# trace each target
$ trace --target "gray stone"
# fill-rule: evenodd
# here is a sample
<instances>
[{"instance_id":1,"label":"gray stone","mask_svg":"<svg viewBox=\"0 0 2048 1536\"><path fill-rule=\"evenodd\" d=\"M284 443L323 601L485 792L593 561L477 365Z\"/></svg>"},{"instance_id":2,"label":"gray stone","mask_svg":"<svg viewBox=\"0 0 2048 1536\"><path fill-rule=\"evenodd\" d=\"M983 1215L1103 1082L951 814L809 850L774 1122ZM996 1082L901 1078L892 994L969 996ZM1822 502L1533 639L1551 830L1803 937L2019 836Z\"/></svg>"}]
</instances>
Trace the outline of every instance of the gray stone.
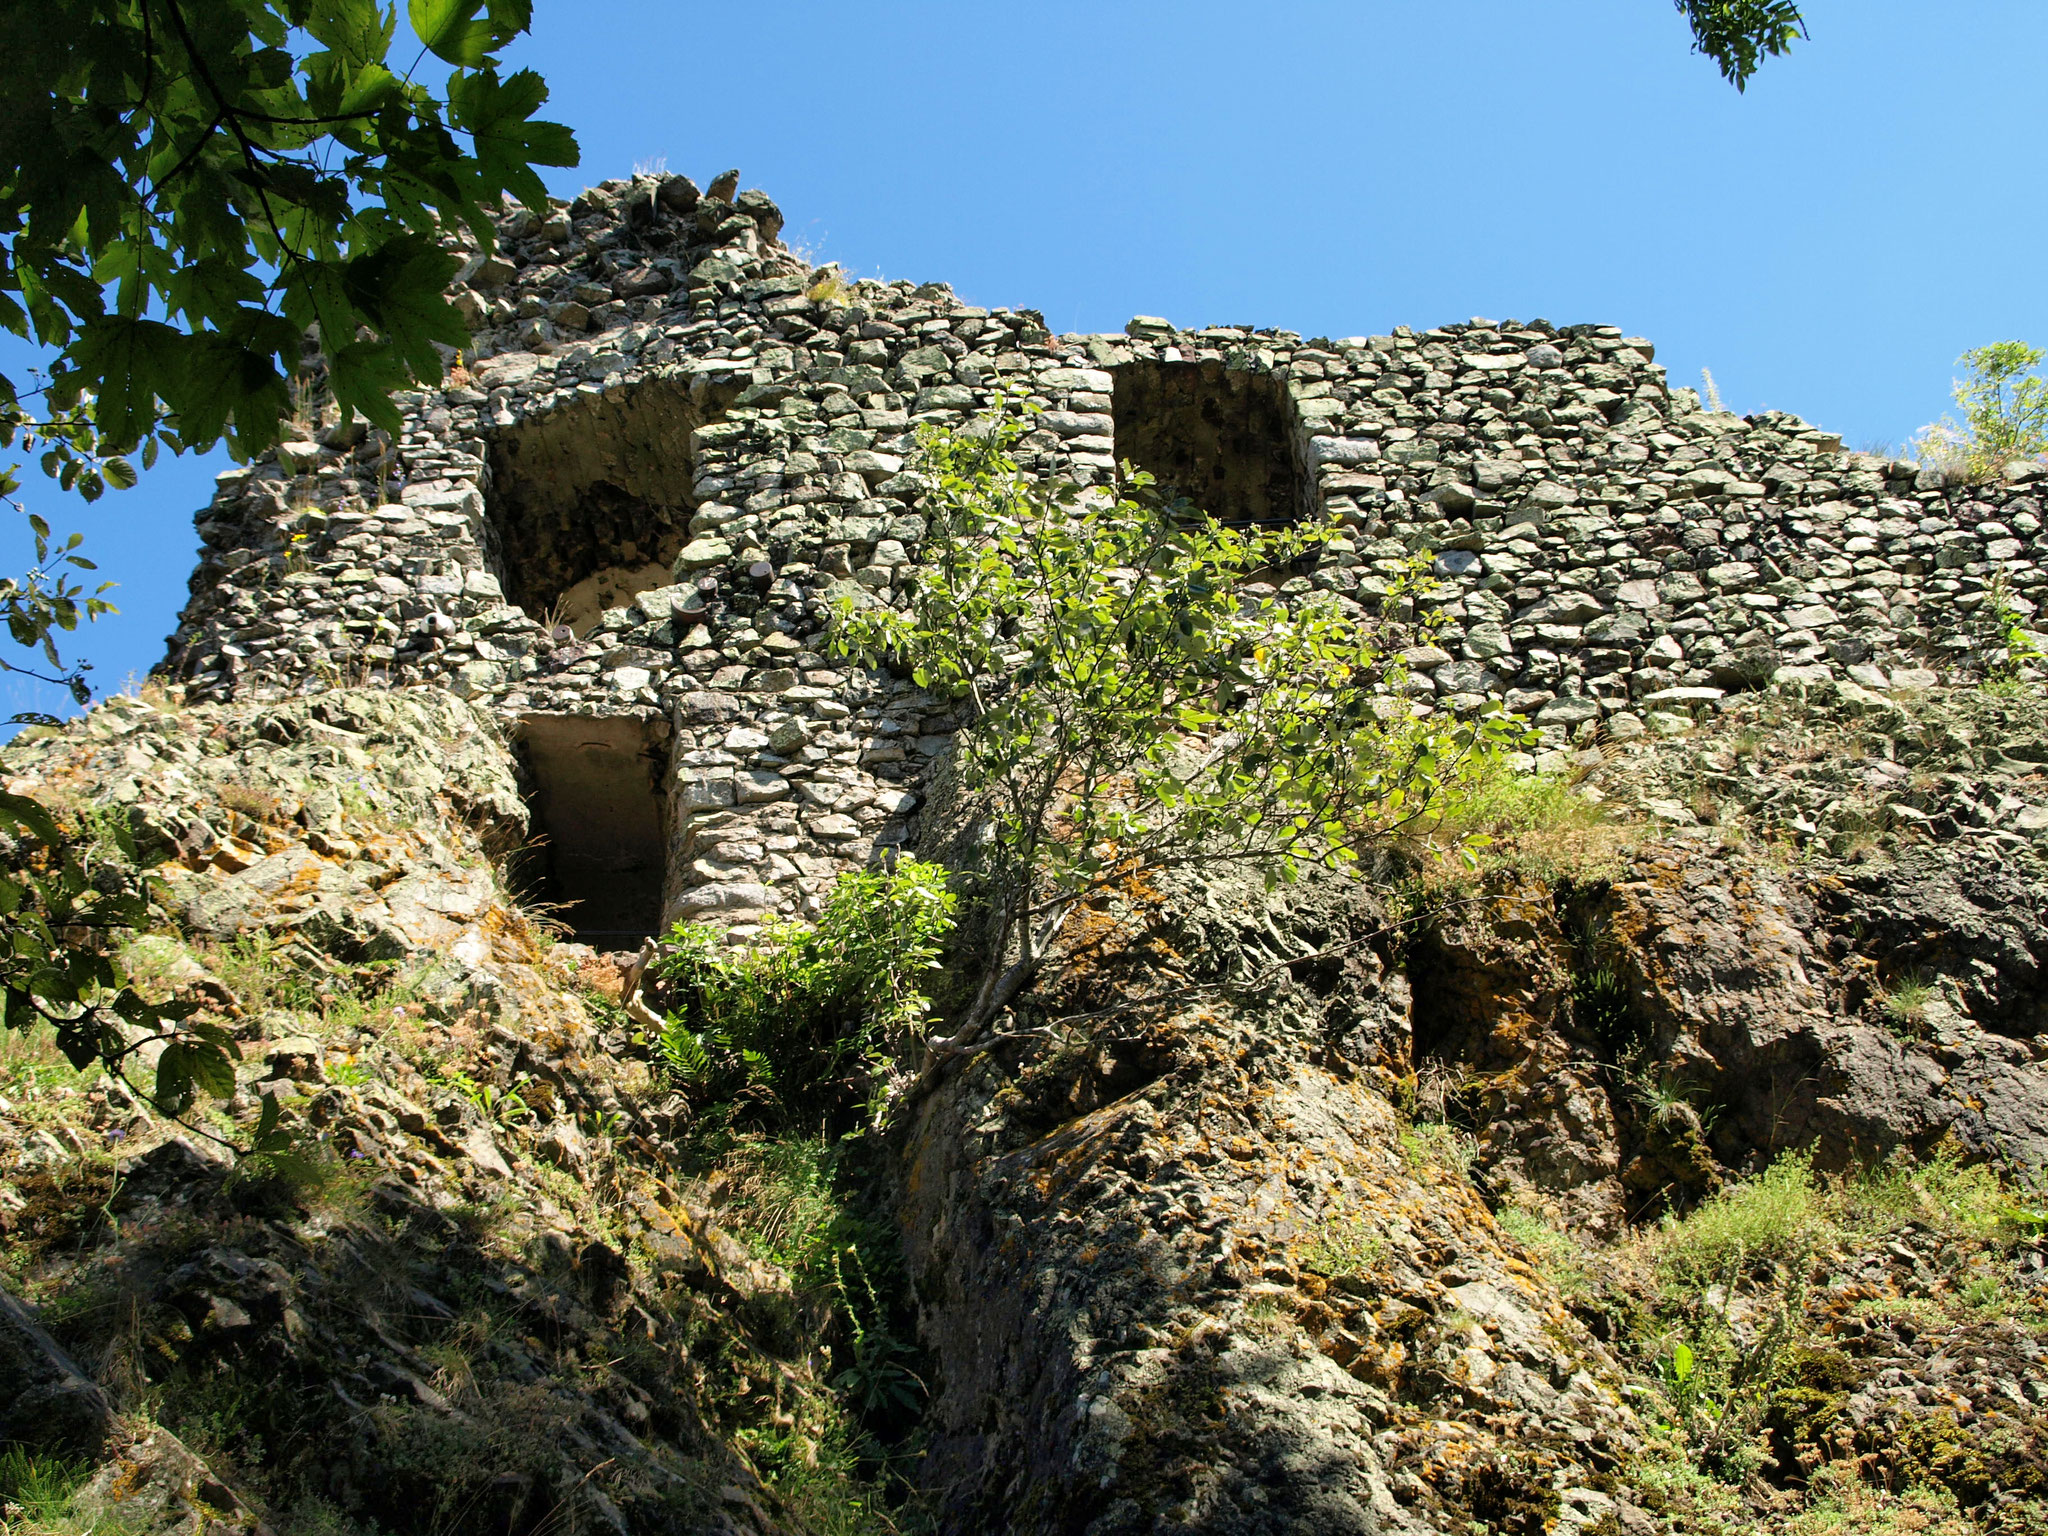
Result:
<instances>
[{"instance_id":1,"label":"gray stone","mask_svg":"<svg viewBox=\"0 0 2048 1536\"><path fill-rule=\"evenodd\" d=\"M686 774L679 775L675 783L675 798L678 808L687 811L708 810L731 806L735 803L735 788L731 775Z\"/></svg>"},{"instance_id":2,"label":"gray stone","mask_svg":"<svg viewBox=\"0 0 2048 1536\"><path fill-rule=\"evenodd\" d=\"M732 546L721 540L713 538L700 538L686 545L676 556L675 569L678 574L702 570L725 563L733 557Z\"/></svg>"},{"instance_id":3,"label":"gray stone","mask_svg":"<svg viewBox=\"0 0 2048 1536\"><path fill-rule=\"evenodd\" d=\"M1572 725L1585 721L1598 719L1601 712L1595 701L1581 697L1564 697L1551 700L1537 711L1536 718L1539 725Z\"/></svg>"},{"instance_id":4,"label":"gray stone","mask_svg":"<svg viewBox=\"0 0 2048 1536\"><path fill-rule=\"evenodd\" d=\"M1451 550L1438 555L1432 563L1432 572L1441 577L1463 577L1484 574L1480 556L1464 550Z\"/></svg>"},{"instance_id":5,"label":"gray stone","mask_svg":"<svg viewBox=\"0 0 2048 1536\"><path fill-rule=\"evenodd\" d=\"M1373 438L1342 438L1316 435L1309 440L1309 458L1312 465L1332 464L1349 466L1377 461L1381 456L1380 444Z\"/></svg>"},{"instance_id":6,"label":"gray stone","mask_svg":"<svg viewBox=\"0 0 2048 1536\"><path fill-rule=\"evenodd\" d=\"M775 905L775 894L769 886L748 882L700 885L684 893L674 909L675 920L687 921L713 914L724 916L765 910Z\"/></svg>"},{"instance_id":7,"label":"gray stone","mask_svg":"<svg viewBox=\"0 0 2048 1536\"><path fill-rule=\"evenodd\" d=\"M736 802L743 805L773 803L787 798L792 790L788 780L768 770L748 770L735 778Z\"/></svg>"},{"instance_id":8,"label":"gray stone","mask_svg":"<svg viewBox=\"0 0 2048 1536\"><path fill-rule=\"evenodd\" d=\"M1684 706L1716 703L1725 697L1725 690L1711 687L1673 687L1655 691L1644 696L1643 702L1647 705Z\"/></svg>"}]
</instances>

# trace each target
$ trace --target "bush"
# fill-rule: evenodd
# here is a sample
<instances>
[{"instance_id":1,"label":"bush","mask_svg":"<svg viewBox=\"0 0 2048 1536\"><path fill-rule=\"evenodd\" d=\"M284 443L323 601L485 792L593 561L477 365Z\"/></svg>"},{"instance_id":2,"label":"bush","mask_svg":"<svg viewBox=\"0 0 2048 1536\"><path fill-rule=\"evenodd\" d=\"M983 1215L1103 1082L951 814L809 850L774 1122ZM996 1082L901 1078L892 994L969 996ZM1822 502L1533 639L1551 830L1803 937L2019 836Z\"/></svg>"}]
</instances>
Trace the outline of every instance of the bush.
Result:
<instances>
[{"instance_id":1,"label":"bush","mask_svg":"<svg viewBox=\"0 0 2048 1536\"><path fill-rule=\"evenodd\" d=\"M1342 531L1335 520L1261 529L1228 527L1181 501L1162 506L1147 474L1130 473L1132 495L1033 477L1012 452L1033 427L1028 405L1021 417L1007 407L969 432L924 431L917 468L928 486L916 509L931 525L904 607L847 597L835 622L833 648L864 663L900 666L938 697L965 701L975 716L952 760L959 790L987 816L976 869L989 919L986 972L962 1023L962 1040L988 1024L1032 981L1071 912L1105 892L1176 866L1246 867L1277 881L1314 866L1344 867L1418 821L1529 735L1527 723L1490 705L1469 718L1414 718L1403 697L1409 647L1427 641L1441 617L1426 606L1435 589L1422 558L1360 581L1357 602L1295 581Z\"/></svg>"},{"instance_id":2,"label":"bush","mask_svg":"<svg viewBox=\"0 0 2048 1536\"><path fill-rule=\"evenodd\" d=\"M1616 818L1611 807L1586 797L1564 776L1524 772L1505 754L1488 764L1455 794L1441 797L1426 816L1400 838L1401 849L1419 866L1425 887L1467 888L1493 869L1509 869L1542 879L1587 885L1623 877L1628 850L1644 835L1641 825Z\"/></svg>"},{"instance_id":3,"label":"bush","mask_svg":"<svg viewBox=\"0 0 2048 1536\"><path fill-rule=\"evenodd\" d=\"M1952 1236L1992 1240L2012 1234L2020 1224L2015 1200L1994 1169L1983 1164L1969 1165L1945 1149L1918 1163L1901 1156L1844 1181L1838 1189L1843 1223L1858 1233L1883 1233L1917 1220Z\"/></svg>"},{"instance_id":4,"label":"bush","mask_svg":"<svg viewBox=\"0 0 2048 1536\"><path fill-rule=\"evenodd\" d=\"M927 1022L930 1000L920 988L924 973L936 969L943 940L952 927L955 902L942 867L905 858L891 871L859 871L842 875L815 924L772 918L750 948L729 947L717 929L681 922L671 931L651 971L670 1005L657 1047L669 1076L706 1102L740 1113L751 1106L784 1114L839 1115L850 1098L866 1097L871 1121L880 1118L890 1084L886 1067Z\"/></svg>"}]
</instances>

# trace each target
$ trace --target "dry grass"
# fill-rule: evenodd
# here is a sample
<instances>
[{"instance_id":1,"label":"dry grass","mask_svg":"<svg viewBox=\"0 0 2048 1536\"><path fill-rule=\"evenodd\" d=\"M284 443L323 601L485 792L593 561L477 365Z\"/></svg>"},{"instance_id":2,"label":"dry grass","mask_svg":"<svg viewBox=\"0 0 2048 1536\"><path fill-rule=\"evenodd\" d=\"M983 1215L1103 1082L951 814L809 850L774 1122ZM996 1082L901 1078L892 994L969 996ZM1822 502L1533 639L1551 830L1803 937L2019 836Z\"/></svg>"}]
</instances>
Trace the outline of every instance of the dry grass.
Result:
<instances>
[{"instance_id":1,"label":"dry grass","mask_svg":"<svg viewBox=\"0 0 2048 1536\"><path fill-rule=\"evenodd\" d=\"M1619 820L1610 808L1581 792L1573 781L1550 775L1520 774L1504 769L1443 804L1432 816L1414 825L1401 839L1402 851L1421 869L1426 886L1463 886L1490 870L1511 870L1545 879L1586 881L1617 876L1625 867L1628 855L1644 835L1644 827Z\"/></svg>"}]
</instances>

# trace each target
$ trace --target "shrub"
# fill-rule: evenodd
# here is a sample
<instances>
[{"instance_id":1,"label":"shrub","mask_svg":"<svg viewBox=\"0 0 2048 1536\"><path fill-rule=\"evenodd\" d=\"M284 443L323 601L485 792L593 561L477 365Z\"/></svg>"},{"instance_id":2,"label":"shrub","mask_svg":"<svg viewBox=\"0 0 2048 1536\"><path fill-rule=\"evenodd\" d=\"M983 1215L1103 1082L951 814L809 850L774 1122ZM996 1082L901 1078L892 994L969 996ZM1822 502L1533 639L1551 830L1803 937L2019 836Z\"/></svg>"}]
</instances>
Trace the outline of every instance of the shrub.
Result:
<instances>
[{"instance_id":1,"label":"shrub","mask_svg":"<svg viewBox=\"0 0 2048 1536\"><path fill-rule=\"evenodd\" d=\"M1981 1528L1961 1514L1952 1495L1942 1488L1913 1487L1894 1493L1862 1482L1850 1464L1833 1464L1821 1466L1815 1476L1816 1497L1806 1510L1793 1518L1788 1528L1789 1536L1977 1536Z\"/></svg>"},{"instance_id":2,"label":"shrub","mask_svg":"<svg viewBox=\"0 0 2048 1536\"><path fill-rule=\"evenodd\" d=\"M970 432L925 431L919 467L929 487L918 507L931 526L906 604L899 609L848 598L835 620L834 649L869 664L899 664L935 695L966 701L977 716L953 758L961 792L980 797L988 829L977 870L990 916L989 960L960 1037L986 1026L1032 980L1070 912L1105 891L1176 865L1248 866L1277 881L1307 866L1345 864L1409 826L1527 735L1527 724L1491 705L1468 719L1414 718L1401 697L1406 649L1433 632L1426 561L1360 583L1361 603L1310 590L1291 578L1341 531L1336 520L1275 528L1230 528L1183 502L1161 505L1146 474L1130 474L1137 496L1033 478L1012 453L1032 424L1002 411Z\"/></svg>"},{"instance_id":3,"label":"shrub","mask_svg":"<svg viewBox=\"0 0 2048 1536\"><path fill-rule=\"evenodd\" d=\"M1301 1263L1309 1270L1332 1277L1362 1277L1380 1266L1389 1253L1388 1239L1378 1225L1361 1213L1340 1209L1327 1214L1301 1253Z\"/></svg>"},{"instance_id":4,"label":"shrub","mask_svg":"<svg viewBox=\"0 0 2048 1536\"><path fill-rule=\"evenodd\" d=\"M1588 884L1621 876L1628 848L1643 835L1641 827L1616 820L1610 807L1586 797L1565 777L1516 771L1509 759L1499 758L1457 795L1444 797L1402 843L1411 856L1423 863L1430 880L1454 884L1468 883L1471 865L1517 869L1541 878ZM1478 850L1476 860L1445 855L1468 849Z\"/></svg>"},{"instance_id":5,"label":"shrub","mask_svg":"<svg viewBox=\"0 0 2048 1536\"><path fill-rule=\"evenodd\" d=\"M1435 1166L1459 1178L1468 1177L1478 1155L1477 1143L1470 1134L1447 1122L1423 1121L1401 1129L1399 1140L1404 1157L1411 1167L1420 1170Z\"/></svg>"},{"instance_id":6,"label":"shrub","mask_svg":"<svg viewBox=\"0 0 2048 1536\"><path fill-rule=\"evenodd\" d=\"M2017 341L2006 341L1968 350L1958 360L1969 376L1954 383L1954 398L1965 414L1964 425L1947 420L1924 429L1914 446L1922 464L1940 470L1946 480L1967 483L1993 478L2007 461L2038 456L2048 450L2048 382L2034 373L2048 353Z\"/></svg>"},{"instance_id":7,"label":"shrub","mask_svg":"<svg viewBox=\"0 0 2048 1536\"><path fill-rule=\"evenodd\" d=\"M942 867L905 858L892 870L842 874L815 924L772 919L749 949L728 947L717 929L681 922L671 931L651 971L671 1004L657 1047L668 1074L706 1102L735 1108L777 1106L784 1113L837 1113L853 1090L866 1088L871 1120L880 1117L889 1085L884 1068L926 1024L930 1001L920 986L926 972L936 969L943 940L952 927L955 902Z\"/></svg>"},{"instance_id":8,"label":"shrub","mask_svg":"<svg viewBox=\"0 0 2048 1536\"><path fill-rule=\"evenodd\" d=\"M1838 1188L1842 1222L1853 1231L1866 1233L1890 1231L1910 1221L1920 1221L1950 1235L1990 1240L2015 1232L2024 1224L2013 1196L1992 1167L1966 1164L1946 1147L1920 1163L1901 1156L1844 1180Z\"/></svg>"}]
</instances>

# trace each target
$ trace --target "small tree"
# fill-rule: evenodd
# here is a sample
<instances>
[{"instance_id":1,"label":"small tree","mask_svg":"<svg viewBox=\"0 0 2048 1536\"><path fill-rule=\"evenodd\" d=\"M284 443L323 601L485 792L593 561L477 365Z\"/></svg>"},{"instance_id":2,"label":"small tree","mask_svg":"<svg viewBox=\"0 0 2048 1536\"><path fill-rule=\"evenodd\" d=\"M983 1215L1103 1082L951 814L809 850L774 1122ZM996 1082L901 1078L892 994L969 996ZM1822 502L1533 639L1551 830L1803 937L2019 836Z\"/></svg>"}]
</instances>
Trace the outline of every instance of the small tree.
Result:
<instances>
[{"instance_id":1,"label":"small tree","mask_svg":"<svg viewBox=\"0 0 2048 1536\"><path fill-rule=\"evenodd\" d=\"M1955 383L1955 398L1964 411L1974 451L1986 462L1995 466L2048 452L2048 383L2033 372L2048 354L2018 341L2006 341L1970 350L1958 360L1968 371L1968 377Z\"/></svg>"},{"instance_id":2,"label":"small tree","mask_svg":"<svg viewBox=\"0 0 2048 1536\"><path fill-rule=\"evenodd\" d=\"M1475 775L1524 728L1495 706L1466 719L1415 718L1400 693L1404 647L1428 636L1427 584L1414 564L1365 584L1366 607L1290 579L1340 533L1337 523L1234 529L1188 507L1027 478L1010 452L1028 423L1004 410L970 432L927 431L921 444L929 534L904 607L843 605L834 641L843 655L907 666L919 684L945 697L971 699L975 717L956 754L961 791L985 803L992 831L981 876L993 923L992 958L957 1039L984 1026L1033 978L1073 907L1108 888L1177 866L1253 866L1272 880L1291 879L1304 867L1344 865ZM1150 477L1129 476L1141 495Z\"/></svg>"},{"instance_id":3,"label":"small tree","mask_svg":"<svg viewBox=\"0 0 2048 1536\"><path fill-rule=\"evenodd\" d=\"M1954 382L1953 396L1965 415L1963 424L1948 418L1923 430L1914 444L1921 462L1940 468L1958 480L1977 481L1996 477L2009 461L2048 454L2048 382L2034 373L2048 353L2019 341L2006 341L1968 350L1957 360L1968 375Z\"/></svg>"}]
</instances>

